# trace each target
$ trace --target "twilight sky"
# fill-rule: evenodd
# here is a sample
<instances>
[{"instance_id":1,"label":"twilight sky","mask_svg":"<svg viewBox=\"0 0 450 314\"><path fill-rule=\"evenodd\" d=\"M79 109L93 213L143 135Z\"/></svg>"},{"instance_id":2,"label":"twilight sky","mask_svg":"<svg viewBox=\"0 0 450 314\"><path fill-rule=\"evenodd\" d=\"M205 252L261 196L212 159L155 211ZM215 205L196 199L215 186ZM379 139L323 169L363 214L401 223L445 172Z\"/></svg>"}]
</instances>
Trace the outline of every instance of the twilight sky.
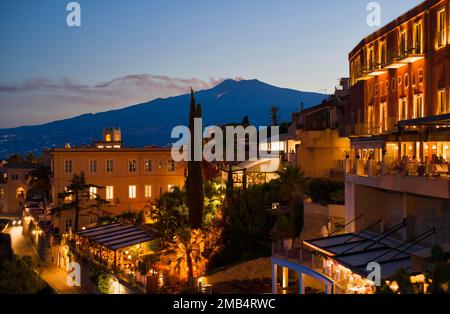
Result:
<instances>
[{"instance_id":1,"label":"twilight sky","mask_svg":"<svg viewBox=\"0 0 450 314\"><path fill-rule=\"evenodd\" d=\"M69 29L66 22L68 0L0 0L0 128L43 123L88 112L96 112L119 108L160 97L184 94L192 86L197 89L209 88L225 78L257 79L278 86L308 91L332 91L339 77L348 76L347 53L365 36L377 29L366 24L368 0L190 0L80 0L82 27ZM421 2L421 0L378 0L382 9L383 25Z\"/></svg>"}]
</instances>

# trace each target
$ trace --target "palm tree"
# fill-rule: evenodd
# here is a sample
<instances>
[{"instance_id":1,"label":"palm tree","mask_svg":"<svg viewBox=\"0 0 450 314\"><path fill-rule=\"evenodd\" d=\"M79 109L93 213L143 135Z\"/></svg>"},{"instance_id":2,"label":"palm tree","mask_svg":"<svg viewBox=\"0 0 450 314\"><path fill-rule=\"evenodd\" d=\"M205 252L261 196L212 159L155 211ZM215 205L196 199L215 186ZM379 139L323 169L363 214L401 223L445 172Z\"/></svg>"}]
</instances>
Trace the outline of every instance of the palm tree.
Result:
<instances>
[{"instance_id":1,"label":"palm tree","mask_svg":"<svg viewBox=\"0 0 450 314\"><path fill-rule=\"evenodd\" d=\"M278 177L279 175L278 181L281 191L282 195L281 197L285 200L289 200L296 199L300 198L304 196L306 183L308 182L308 178L304 177L304 172L299 168L291 165L287 165L283 170L277 172Z\"/></svg>"},{"instance_id":2,"label":"palm tree","mask_svg":"<svg viewBox=\"0 0 450 314\"><path fill-rule=\"evenodd\" d=\"M58 198L63 201L69 199L71 203L65 203L62 205L53 209L52 213L57 214L63 211L70 211L74 210L75 214L74 231L77 232L79 228L79 216L81 212L91 209L96 209L101 210L101 207L110 203L103 199L97 194L93 195L94 203L91 202L92 198L92 195L89 188L93 187L97 189L104 189L104 187L91 184L87 184L85 176L83 172L81 172L80 175L75 174L72 179L70 184L64 192L58 193Z\"/></svg>"},{"instance_id":3,"label":"palm tree","mask_svg":"<svg viewBox=\"0 0 450 314\"><path fill-rule=\"evenodd\" d=\"M178 278L182 280L187 280L192 289L193 286L193 279L202 275L203 275L206 267L207 260L204 256L205 246L205 240L201 230L192 230L189 228L179 228L177 231L173 239L169 244L169 245L161 254L161 263L173 274L177 275Z\"/></svg>"},{"instance_id":4,"label":"palm tree","mask_svg":"<svg viewBox=\"0 0 450 314\"><path fill-rule=\"evenodd\" d=\"M51 194L51 179L50 181L51 173L51 169L44 165L40 165L39 167L31 171L28 175L28 181L27 183L30 191L33 193L39 194L42 200L44 209L44 223L47 215L47 204L50 200Z\"/></svg>"}]
</instances>

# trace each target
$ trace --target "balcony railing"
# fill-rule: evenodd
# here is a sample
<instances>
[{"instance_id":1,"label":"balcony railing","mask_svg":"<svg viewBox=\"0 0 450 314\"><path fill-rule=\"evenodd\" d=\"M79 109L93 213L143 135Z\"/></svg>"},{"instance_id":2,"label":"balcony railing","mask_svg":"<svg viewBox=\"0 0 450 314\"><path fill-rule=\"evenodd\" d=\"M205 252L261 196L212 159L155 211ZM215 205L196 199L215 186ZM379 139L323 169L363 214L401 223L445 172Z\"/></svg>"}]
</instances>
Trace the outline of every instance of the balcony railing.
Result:
<instances>
[{"instance_id":1,"label":"balcony railing","mask_svg":"<svg viewBox=\"0 0 450 314\"><path fill-rule=\"evenodd\" d=\"M352 175L375 178L387 175L397 175L417 177L425 177L447 179L449 178L449 163L436 164L432 164L429 162L422 164L416 161L409 161L403 165L401 161L390 159L381 161L354 159L348 159L344 161L344 173L347 175Z\"/></svg>"}]
</instances>

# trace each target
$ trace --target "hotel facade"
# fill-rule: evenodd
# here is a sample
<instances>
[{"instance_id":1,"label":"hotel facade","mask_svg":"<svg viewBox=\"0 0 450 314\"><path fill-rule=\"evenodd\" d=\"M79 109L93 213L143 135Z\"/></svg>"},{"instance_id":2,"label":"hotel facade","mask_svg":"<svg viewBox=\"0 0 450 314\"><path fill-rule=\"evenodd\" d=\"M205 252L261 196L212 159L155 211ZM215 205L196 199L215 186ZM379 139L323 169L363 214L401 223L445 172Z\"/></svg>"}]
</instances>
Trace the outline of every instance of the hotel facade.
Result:
<instances>
[{"instance_id":1,"label":"hotel facade","mask_svg":"<svg viewBox=\"0 0 450 314\"><path fill-rule=\"evenodd\" d=\"M350 105L338 115L339 135L350 140L350 150L344 161L346 224L325 237L302 241L302 247L293 250L287 246L272 256L273 293L314 293L367 294L374 293L377 289L374 281L368 279L374 262L380 266L381 279L387 279L403 268L410 274L411 283L420 291L427 292L427 284L424 279L424 273L432 270L431 247L439 244L446 252L450 252L450 201L449 197L450 127L450 0L428 0L404 14L361 41L349 54L350 82Z\"/></svg>"},{"instance_id":2,"label":"hotel facade","mask_svg":"<svg viewBox=\"0 0 450 314\"><path fill-rule=\"evenodd\" d=\"M74 148L68 145L64 148L51 149L45 153L51 166L52 178L52 190L53 208L71 200L58 200L58 194L66 190L75 174L84 173L87 183L103 187L101 190L91 186L90 191L93 199L97 195L110 203L103 207L101 215L112 216L130 212L139 212L147 206L155 203L160 196L175 187L183 187L185 180L185 166L183 162L174 162L171 157L171 148L146 147L142 148L127 148L122 145L120 130L114 129L105 129L103 136L103 141L97 142L91 147ZM68 232L69 227L74 228L74 213L68 212L62 212L53 218L53 226L63 232ZM98 213L81 213L79 228L85 227L96 222Z\"/></svg>"},{"instance_id":3,"label":"hotel facade","mask_svg":"<svg viewBox=\"0 0 450 314\"><path fill-rule=\"evenodd\" d=\"M448 166L450 157L450 52L450 0L428 0L406 13L360 42L349 55L350 71L350 108L343 122L346 127L343 133L351 139L351 156L346 162L346 191L347 217L350 221L363 214L366 224L383 218L385 228L392 227L403 219L407 219L407 226L401 235L404 240L433 228L436 230L435 239L438 244L450 241L450 231Z\"/></svg>"}]
</instances>

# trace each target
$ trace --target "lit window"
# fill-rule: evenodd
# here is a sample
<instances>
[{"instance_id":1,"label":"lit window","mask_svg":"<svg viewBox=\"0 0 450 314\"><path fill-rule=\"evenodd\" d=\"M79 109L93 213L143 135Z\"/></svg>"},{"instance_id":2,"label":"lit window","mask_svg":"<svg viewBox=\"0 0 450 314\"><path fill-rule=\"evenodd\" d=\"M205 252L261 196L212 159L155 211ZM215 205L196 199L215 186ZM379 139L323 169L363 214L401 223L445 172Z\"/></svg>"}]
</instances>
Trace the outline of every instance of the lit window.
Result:
<instances>
[{"instance_id":1,"label":"lit window","mask_svg":"<svg viewBox=\"0 0 450 314\"><path fill-rule=\"evenodd\" d=\"M145 172L151 172L153 169L152 160L146 160L144 164L145 166Z\"/></svg>"},{"instance_id":2,"label":"lit window","mask_svg":"<svg viewBox=\"0 0 450 314\"><path fill-rule=\"evenodd\" d=\"M72 201L72 195L70 194L65 197L65 201ZM70 192L66 186L64 189L64 190L66 193Z\"/></svg>"},{"instance_id":3,"label":"lit window","mask_svg":"<svg viewBox=\"0 0 450 314\"><path fill-rule=\"evenodd\" d=\"M399 102L399 120L407 120L408 118L408 114L407 99L405 98L401 98Z\"/></svg>"},{"instance_id":4,"label":"lit window","mask_svg":"<svg viewBox=\"0 0 450 314\"><path fill-rule=\"evenodd\" d=\"M379 46L380 51L379 54L380 58L380 62L379 63L383 66L385 66L387 63L387 49L386 40L384 40L380 42L380 48Z\"/></svg>"},{"instance_id":5,"label":"lit window","mask_svg":"<svg viewBox=\"0 0 450 314\"><path fill-rule=\"evenodd\" d=\"M424 111L423 98L423 94L419 94L421 95L416 95L414 98L414 107L413 118L420 118L424 117Z\"/></svg>"},{"instance_id":6,"label":"lit window","mask_svg":"<svg viewBox=\"0 0 450 314\"><path fill-rule=\"evenodd\" d=\"M152 196L152 186L150 185L145 185L145 197L147 198L151 198Z\"/></svg>"},{"instance_id":7,"label":"lit window","mask_svg":"<svg viewBox=\"0 0 450 314\"><path fill-rule=\"evenodd\" d=\"M3 199L5 194L5 190L2 188L0 188L0 199Z\"/></svg>"},{"instance_id":8,"label":"lit window","mask_svg":"<svg viewBox=\"0 0 450 314\"><path fill-rule=\"evenodd\" d=\"M444 114L448 112L446 97L446 90L442 90L438 91L438 109L440 114Z\"/></svg>"},{"instance_id":9,"label":"lit window","mask_svg":"<svg viewBox=\"0 0 450 314\"><path fill-rule=\"evenodd\" d=\"M375 113L374 106L369 106L368 109L368 114L369 132L372 133L373 133L375 128Z\"/></svg>"},{"instance_id":10,"label":"lit window","mask_svg":"<svg viewBox=\"0 0 450 314\"><path fill-rule=\"evenodd\" d=\"M73 165L72 160L65 160L64 165L64 169L65 173L72 173L73 167Z\"/></svg>"},{"instance_id":11,"label":"lit window","mask_svg":"<svg viewBox=\"0 0 450 314\"><path fill-rule=\"evenodd\" d=\"M131 199L135 199L136 197L136 186L134 185L130 185L129 188L129 198Z\"/></svg>"},{"instance_id":12,"label":"lit window","mask_svg":"<svg viewBox=\"0 0 450 314\"><path fill-rule=\"evenodd\" d=\"M113 186L106 186L106 200L112 200L114 197L114 190Z\"/></svg>"},{"instance_id":13,"label":"lit window","mask_svg":"<svg viewBox=\"0 0 450 314\"><path fill-rule=\"evenodd\" d=\"M168 161L168 171L170 172L174 172L175 170L175 161L171 159L169 160Z\"/></svg>"},{"instance_id":14,"label":"lit window","mask_svg":"<svg viewBox=\"0 0 450 314\"><path fill-rule=\"evenodd\" d=\"M446 38L445 23L446 23L445 18L445 9L442 9L442 10L438 12L437 29L437 46L440 47L444 46L446 42Z\"/></svg>"},{"instance_id":15,"label":"lit window","mask_svg":"<svg viewBox=\"0 0 450 314\"><path fill-rule=\"evenodd\" d=\"M374 50L373 46L368 49L368 64L369 70L373 69L374 67L374 59L375 61L374 54Z\"/></svg>"},{"instance_id":16,"label":"lit window","mask_svg":"<svg viewBox=\"0 0 450 314\"><path fill-rule=\"evenodd\" d=\"M111 135L109 134L107 134L105 138L106 142L111 142Z\"/></svg>"},{"instance_id":17,"label":"lit window","mask_svg":"<svg viewBox=\"0 0 450 314\"><path fill-rule=\"evenodd\" d=\"M96 173L97 171L97 160L90 160L89 169L90 172L92 173Z\"/></svg>"},{"instance_id":18,"label":"lit window","mask_svg":"<svg viewBox=\"0 0 450 314\"><path fill-rule=\"evenodd\" d=\"M400 41L399 46L400 52L400 56L403 56L407 54L407 34L406 30L402 30L400 33Z\"/></svg>"},{"instance_id":19,"label":"lit window","mask_svg":"<svg viewBox=\"0 0 450 314\"><path fill-rule=\"evenodd\" d=\"M113 160L106 160L106 172L110 173L114 171L114 164Z\"/></svg>"},{"instance_id":20,"label":"lit window","mask_svg":"<svg viewBox=\"0 0 450 314\"><path fill-rule=\"evenodd\" d=\"M161 169L163 168L163 163L160 159L160 161L158 161L158 168Z\"/></svg>"},{"instance_id":21,"label":"lit window","mask_svg":"<svg viewBox=\"0 0 450 314\"><path fill-rule=\"evenodd\" d=\"M129 172L136 172L137 168L136 170L136 160L129 160L128 165Z\"/></svg>"},{"instance_id":22,"label":"lit window","mask_svg":"<svg viewBox=\"0 0 450 314\"><path fill-rule=\"evenodd\" d=\"M95 187L91 187L89 188L90 198L91 200L96 198L97 196L97 188Z\"/></svg>"},{"instance_id":23,"label":"lit window","mask_svg":"<svg viewBox=\"0 0 450 314\"><path fill-rule=\"evenodd\" d=\"M382 103L380 106L380 122L381 132L387 131L387 122L388 118L387 109L387 103Z\"/></svg>"},{"instance_id":24,"label":"lit window","mask_svg":"<svg viewBox=\"0 0 450 314\"><path fill-rule=\"evenodd\" d=\"M421 22L414 24L414 45L415 53L418 54L422 54L422 36L423 38L422 29L422 24Z\"/></svg>"}]
</instances>

